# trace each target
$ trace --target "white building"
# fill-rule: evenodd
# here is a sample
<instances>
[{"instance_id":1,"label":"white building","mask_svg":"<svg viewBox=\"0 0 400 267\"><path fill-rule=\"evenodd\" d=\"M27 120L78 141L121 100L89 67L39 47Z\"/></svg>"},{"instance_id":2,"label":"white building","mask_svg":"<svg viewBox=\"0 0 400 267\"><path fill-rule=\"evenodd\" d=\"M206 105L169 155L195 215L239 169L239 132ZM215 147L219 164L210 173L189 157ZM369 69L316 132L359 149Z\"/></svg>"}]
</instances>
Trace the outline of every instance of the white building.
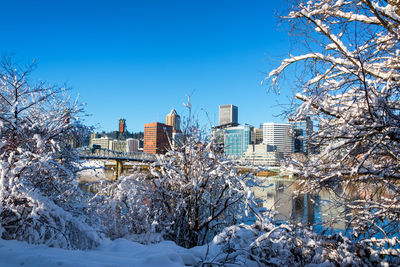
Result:
<instances>
[{"instance_id":1,"label":"white building","mask_svg":"<svg viewBox=\"0 0 400 267\"><path fill-rule=\"evenodd\" d=\"M275 151L268 151L268 145L264 144L257 144L255 145L249 145L247 150L242 157L243 160L248 164L255 166L265 165L266 166L279 166L279 152Z\"/></svg>"},{"instance_id":2,"label":"white building","mask_svg":"<svg viewBox=\"0 0 400 267\"><path fill-rule=\"evenodd\" d=\"M112 139L112 146L111 150L123 152L137 152L139 147L139 140L131 138L129 138L125 140Z\"/></svg>"},{"instance_id":3,"label":"white building","mask_svg":"<svg viewBox=\"0 0 400 267\"><path fill-rule=\"evenodd\" d=\"M124 140L113 139L106 137L103 137L99 138L92 138L90 141L90 148L94 145L99 145L101 148L115 151L124 152L137 152L139 149L139 140L131 138Z\"/></svg>"},{"instance_id":4,"label":"white building","mask_svg":"<svg viewBox=\"0 0 400 267\"><path fill-rule=\"evenodd\" d=\"M294 149L294 140L292 136L292 127L290 124L268 123L263 123L263 143L271 146L276 147L276 151L281 153L285 156L287 156L292 153L293 153Z\"/></svg>"},{"instance_id":5,"label":"white building","mask_svg":"<svg viewBox=\"0 0 400 267\"><path fill-rule=\"evenodd\" d=\"M126 143L127 149L126 147L126 152L137 152L139 149L139 140L137 139L130 138L126 139Z\"/></svg>"},{"instance_id":6,"label":"white building","mask_svg":"<svg viewBox=\"0 0 400 267\"><path fill-rule=\"evenodd\" d=\"M113 139L112 142L112 147L110 149L114 151L123 152L128 152L127 149L127 142L124 140Z\"/></svg>"},{"instance_id":7,"label":"white building","mask_svg":"<svg viewBox=\"0 0 400 267\"><path fill-rule=\"evenodd\" d=\"M99 138L91 138L90 141L90 147L92 147L94 145L99 145L101 148L106 149L112 149L112 145L113 139L111 139L107 137L103 137Z\"/></svg>"}]
</instances>

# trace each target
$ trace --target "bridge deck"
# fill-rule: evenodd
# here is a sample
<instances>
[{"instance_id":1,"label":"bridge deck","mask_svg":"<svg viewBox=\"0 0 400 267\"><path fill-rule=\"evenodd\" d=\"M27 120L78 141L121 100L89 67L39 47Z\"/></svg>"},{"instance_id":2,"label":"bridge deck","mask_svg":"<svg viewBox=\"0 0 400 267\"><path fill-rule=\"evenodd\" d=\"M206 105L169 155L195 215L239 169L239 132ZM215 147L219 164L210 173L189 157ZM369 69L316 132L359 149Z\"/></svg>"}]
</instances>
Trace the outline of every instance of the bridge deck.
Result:
<instances>
[{"instance_id":1,"label":"bridge deck","mask_svg":"<svg viewBox=\"0 0 400 267\"><path fill-rule=\"evenodd\" d=\"M110 160L133 161L148 162L152 162L156 161L156 159L155 155L147 153L139 152L124 152L116 151L100 148L93 149L87 148L80 150L80 158L83 159L89 159Z\"/></svg>"}]
</instances>

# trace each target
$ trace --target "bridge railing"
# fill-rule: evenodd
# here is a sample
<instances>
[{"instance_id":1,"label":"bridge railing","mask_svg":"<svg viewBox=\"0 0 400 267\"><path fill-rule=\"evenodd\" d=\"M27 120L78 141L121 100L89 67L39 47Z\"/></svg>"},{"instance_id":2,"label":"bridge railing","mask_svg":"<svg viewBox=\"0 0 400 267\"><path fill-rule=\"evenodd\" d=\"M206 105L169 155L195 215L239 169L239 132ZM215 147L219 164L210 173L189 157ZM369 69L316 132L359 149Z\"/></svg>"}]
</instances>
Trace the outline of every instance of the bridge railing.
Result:
<instances>
[{"instance_id":1,"label":"bridge railing","mask_svg":"<svg viewBox=\"0 0 400 267\"><path fill-rule=\"evenodd\" d=\"M155 161L156 159L155 155L149 153L139 152L127 152L117 151L101 148L82 148L84 149L80 149L80 153L83 157L90 158L105 158L133 160L148 161Z\"/></svg>"}]
</instances>

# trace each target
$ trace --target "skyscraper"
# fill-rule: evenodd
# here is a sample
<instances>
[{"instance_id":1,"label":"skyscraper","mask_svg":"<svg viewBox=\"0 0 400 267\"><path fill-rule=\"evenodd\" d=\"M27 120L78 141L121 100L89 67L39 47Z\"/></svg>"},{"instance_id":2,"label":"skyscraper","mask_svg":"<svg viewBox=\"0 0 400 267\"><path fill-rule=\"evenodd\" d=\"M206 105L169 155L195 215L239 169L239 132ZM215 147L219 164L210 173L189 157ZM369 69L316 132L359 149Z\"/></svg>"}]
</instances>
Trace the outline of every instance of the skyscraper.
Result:
<instances>
[{"instance_id":1,"label":"skyscraper","mask_svg":"<svg viewBox=\"0 0 400 267\"><path fill-rule=\"evenodd\" d=\"M172 132L172 127L158 122L146 124L144 126L144 152L154 154L165 154L170 146L169 143L169 138L171 138Z\"/></svg>"},{"instance_id":2,"label":"skyscraper","mask_svg":"<svg viewBox=\"0 0 400 267\"><path fill-rule=\"evenodd\" d=\"M172 109L168 115L167 113L166 120L166 125L168 125L172 127L173 132L181 132L180 127L180 117L177 113L175 109Z\"/></svg>"},{"instance_id":3,"label":"skyscraper","mask_svg":"<svg viewBox=\"0 0 400 267\"><path fill-rule=\"evenodd\" d=\"M291 133L292 126L289 124L267 123L263 123L263 143L271 146L275 146L277 151L285 156L286 156L293 152L293 139Z\"/></svg>"},{"instance_id":4,"label":"skyscraper","mask_svg":"<svg viewBox=\"0 0 400 267\"><path fill-rule=\"evenodd\" d=\"M226 125L237 126L238 124L238 107L234 105L230 104L228 105L220 105L219 108L219 126Z\"/></svg>"},{"instance_id":5,"label":"skyscraper","mask_svg":"<svg viewBox=\"0 0 400 267\"><path fill-rule=\"evenodd\" d=\"M304 153L308 153L310 149L309 146L307 138L308 139L309 138L313 131L313 123L309 116L304 119L301 119L297 120L294 118L289 118L289 122L293 127L295 139L294 137L294 152L296 153L300 152Z\"/></svg>"}]
</instances>

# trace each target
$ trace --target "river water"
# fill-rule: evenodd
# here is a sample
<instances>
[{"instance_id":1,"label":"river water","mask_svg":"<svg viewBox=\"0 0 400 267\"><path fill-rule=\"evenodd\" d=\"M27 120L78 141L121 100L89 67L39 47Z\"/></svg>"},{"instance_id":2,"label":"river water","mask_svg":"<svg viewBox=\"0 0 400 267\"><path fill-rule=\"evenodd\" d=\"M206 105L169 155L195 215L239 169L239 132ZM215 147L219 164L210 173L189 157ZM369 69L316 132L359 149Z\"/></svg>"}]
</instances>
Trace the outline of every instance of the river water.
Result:
<instances>
[{"instance_id":1,"label":"river water","mask_svg":"<svg viewBox=\"0 0 400 267\"><path fill-rule=\"evenodd\" d=\"M306 225L314 225L314 228L321 229L327 229L330 231L344 231L349 229L349 225L345 219L343 206L339 205L337 199L329 193L322 192L318 195L301 195L297 196L294 192L298 189L298 183L292 179L284 176L271 176L269 177L259 177L257 185L252 187L253 192L258 204L266 213L270 213L276 222L292 221ZM80 177L80 187L85 191L91 191L91 182L99 181L104 179L111 180L114 178L114 171L108 168L104 168L104 162L93 162L87 165L100 168L93 170L88 170L82 173ZM130 174L129 171L124 175ZM249 220L249 224L252 220L252 219Z\"/></svg>"},{"instance_id":2,"label":"river water","mask_svg":"<svg viewBox=\"0 0 400 267\"><path fill-rule=\"evenodd\" d=\"M253 186L252 190L259 207L268 214L268 212L277 223L286 221L292 221L307 226L314 226L314 230L328 232L345 232L351 228L345 217L344 211L344 207L340 204L340 200L330 193L323 191L318 195L312 195L308 194L298 195L294 193L298 188L298 182L283 176L273 176L269 177L261 178L261 182L257 186Z\"/></svg>"}]
</instances>

